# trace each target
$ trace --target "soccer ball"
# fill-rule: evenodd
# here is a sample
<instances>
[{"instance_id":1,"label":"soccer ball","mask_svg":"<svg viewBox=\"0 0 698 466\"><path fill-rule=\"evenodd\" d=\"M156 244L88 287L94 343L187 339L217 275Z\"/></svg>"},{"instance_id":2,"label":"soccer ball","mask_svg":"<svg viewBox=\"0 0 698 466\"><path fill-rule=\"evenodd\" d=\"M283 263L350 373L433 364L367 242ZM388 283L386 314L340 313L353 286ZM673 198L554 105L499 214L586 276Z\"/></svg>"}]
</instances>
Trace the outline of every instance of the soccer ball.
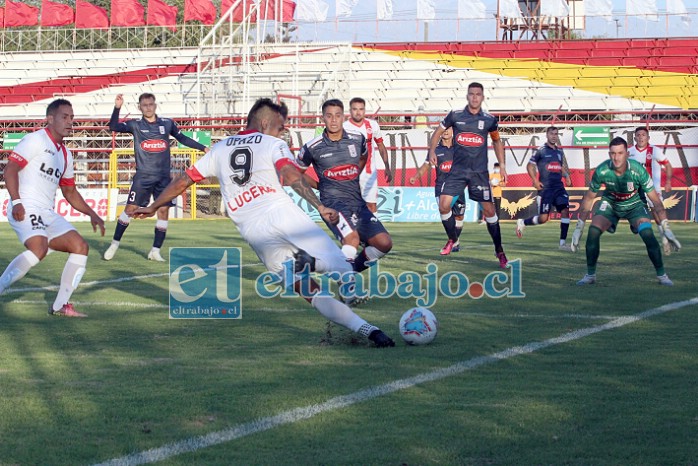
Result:
<instances>
[{"instance_id":1,"label":"soccer ball","mask_svg":"<svg viewBox=\"0 0 698 466\"><path fill-rule=\"evenodd\" d=\"M411 345L424 345L430 343L435 339L438 329L438 322L434 314L428 309L421 307L414 307L405 312L400 319L399 328L400 333L405 342Z\"/></svg>"}]
</instances>

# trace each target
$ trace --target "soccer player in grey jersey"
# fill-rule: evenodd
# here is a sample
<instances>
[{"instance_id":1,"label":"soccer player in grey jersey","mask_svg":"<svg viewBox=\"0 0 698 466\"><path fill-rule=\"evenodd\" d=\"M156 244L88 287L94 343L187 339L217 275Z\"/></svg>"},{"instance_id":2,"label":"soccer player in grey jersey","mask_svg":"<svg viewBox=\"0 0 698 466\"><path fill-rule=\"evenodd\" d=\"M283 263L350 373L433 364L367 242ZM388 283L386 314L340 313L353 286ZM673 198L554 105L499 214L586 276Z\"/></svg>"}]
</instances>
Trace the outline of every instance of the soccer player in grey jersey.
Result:
<instances>
[{"instance_id":1,"label":"soccer player in grey jersey","mask_svg":"<svg viewBox=\"0 0 698 466\"><path fill-rule=\"evenodd\" d=\"M156 113L156 106L154 94L144 93L139 96L139 109L142 113L142 118L129 120L119 123L119 113L124 101L122 93L116 96L114 109L109 124L110 131L133 134L136 169L124 212L119 216L112 242L102 257L106 260L111 260L118 249L122 236L130 222L130 216L138 207L147 206L152 197L156 198L171 181L170 135L184 145L208 153L208 148L181 133L178 127L171 119L159 117ZM152 248L147 257L150 260L165 262L159 251L166 237L170 204L160 208L157 213L157 217Z\"/></svg>"},{"instance_id":2,"label":"soccer player in grey jersey","mask_svg":"<svg viewBox=\"0 0 698 466\"><path fill-rule=\"evenodd\" d=\"M303 146L298 156L298 163L304 170L313 165L319 181L306 177L312 185L320 191L320 199L325 205L338 211L340 217L339 224L328 226L343 245L342 251L349 260L353 260L354 270L359 272L366 269L371 261L378 260L392 249L392 239L382 224L368 208L360 189L359 176L366 162L367 152L366 138L361 134L348 132L343 129L344 113L343 103L337 99L331 99L323 103L322 116L326 127L322 134ZM361 243L366 247L357 255L357 249Z\"/></svg>"},{"instance_id":3,"label":"soccer player in grey jersey","mask_svg":"<svg viewBox=\"0 0 698 466\"><path fill-rule=\"evenodd\" d=\"M453 128L453 133L455 152L451 169L443 184L439 201L439 209L444 227L449 238L440 255L449 255L458 239L455 220L451 210L454 200L467 185L469 198L479 203L483 211L489 233L493 242L496 256L502 269L507 266L508 261L503 249L499 221L494 204L489 180L487 142L488 135L492 138L494 151L500 166L501 181L506 182L506 173L504 147L498 131L498 121L496 117L482 110L482 104L484 100L484 93L482 84L474 82L468 86L467 105L463 110L450 112L431 136L429 147L430 163L437 164L437 159L435 151L441 137L447 128Z\"/></svg>"},{"instance_id":4,"label":"soccer player in grey jersey","mask_svg":"<svg viewBox=\"0 0 698 466\"><path fill-rule=\"evenodd\" d=\"M560 239L559 246L560 250L571 251L571 247L565 243L570 225L569 206L569 197L562 180L565 179L568 187L572 185L571 179L568 171L565 167L565 156L562 148L558 147L559 139L559 129L551 126L546 130L546 143L537 150L531 157L527 166L527 171L532 181L534 188L539 191L538 201L539 213L533 217L517 220L516 235L521 238L526 227L546 223L553 206L561 214L560 225Z\"/></svg>"}]
</instances>

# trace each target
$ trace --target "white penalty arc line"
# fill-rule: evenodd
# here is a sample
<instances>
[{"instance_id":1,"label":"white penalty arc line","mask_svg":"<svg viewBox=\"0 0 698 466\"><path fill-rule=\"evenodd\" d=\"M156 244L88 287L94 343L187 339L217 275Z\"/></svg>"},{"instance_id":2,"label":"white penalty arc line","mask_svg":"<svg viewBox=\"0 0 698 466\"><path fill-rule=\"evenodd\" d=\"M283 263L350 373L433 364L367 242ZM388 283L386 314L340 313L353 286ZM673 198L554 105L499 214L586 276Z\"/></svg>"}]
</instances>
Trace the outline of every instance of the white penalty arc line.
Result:
<instances>
[{"instance_id":1,"label":"white penalty arc line","mask_svg":"<svg viewBox=\"0 0 698 466\"><path fill-rule=\"evenodd\" d=\"M634 315L621 317L604 324L572 331L553 338L520 346L512 347L490 355L477 357L442 368L415 376L368 388L353 393L332 398L323 403L292 409L273 416L262 418L227 429L172 443L156 448L109 460L95 466L131 466L161 461L175 456L224 443L281 426L312 418L322 413L343 408L425 383L435 381L456 375L475 368L517 356L529 354L549 347L577 340L601 332L621 327L645 319L689 306L698 304L698 297L688 300L672 303Z\"/></svg>"}]
</instances>

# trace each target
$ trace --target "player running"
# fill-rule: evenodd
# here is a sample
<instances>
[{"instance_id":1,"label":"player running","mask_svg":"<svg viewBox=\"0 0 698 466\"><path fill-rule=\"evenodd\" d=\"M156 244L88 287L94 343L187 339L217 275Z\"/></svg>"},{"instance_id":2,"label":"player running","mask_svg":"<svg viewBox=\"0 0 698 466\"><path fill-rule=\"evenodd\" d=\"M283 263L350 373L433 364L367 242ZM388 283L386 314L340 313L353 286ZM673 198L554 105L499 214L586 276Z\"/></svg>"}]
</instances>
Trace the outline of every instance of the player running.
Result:
<instances>
[{"instance_id":1,"label":"player running","mask_svg":"<svg viewBox=\"0 0 698 466\"><path fill-rule=\"evenodd\" d=\"M452 128L447 128L441 136L441 140L435 151L437 159L436 170L436 177L434 185L436 199L438 204L442 185L452 166L454 150L453 143L453 132ZM465 192L463 191L457 198L452 208L458 238L459 238L462 231L465 208ZM409 179L410 184L414 185L418 179L432 167L427 154L427 160L419 168L416 175ZM460 243L458 239L452 248L450 252L456 252L460 251Z\"/></svg>"},{"instance_id":2,"label":"player running","mask_svg":"<svg viewBox=\"0 0 698 466\"><path fill-rule=\"evenodd\" d=\"M306 176L305 179L315 188L319 189L322 202L339 213L339 223L327 225L342 244L342 252L353 263L355 271L360 272L368 268L370 263L381 258L392 249L392 240L386 229L370 210L362 196L359 181L359 175L366 162L367 152L366 138L358 133L347 132L343 129L344 113L343 103L337 99L329 99L322 104L322 117L326 127L321 135L310 141L301 148L296 161L303 171L312 165L318 177L318 182ZM357 254L360 244L364 245L363 251Z\"/></svg>"},{"instance_id":3,"label":"player running","mask_svg":"<svg viewBox=\"0 0 698 466\"><path fill-rule=\"evenodd\" d=\"M629 148L630 159L635 160L643 165L648 172L653 181L654 186L660 201L663 205L662 186L661 182L662 168L666 173L666 180L665 189L667 193L671 191L671 182L673 174L673 168L666 155L654 145L649 144L650 137L649 130L645 127L639 127L634 130L635 145ZM647 201L651 213L658 226L660 233L662 232L662 227L654 205L650 200L646 198L645 194L642 190L640 193L643 200ZM672 251L672 245L663 234L662 235L663 248L665 255L670 255Z\"/></svg>"},{"instance_id":4,"label":"player running","mask_svg":"<svg viewBox=\"0 0 698 466\"><path fill-rule=\"evenodd\" d=\"M560 239L559 246L560 250L571 251L571 247L566 242L570 223L569 208L569 197L562 180L565 179L567 186L572 186L571 176L566 168L565 156L562 148L558 148L559 140L558 127L549 127L546 132L546 143L537 150L531 157L527 166L527 171L533 183L534 188L539 192L538 204L539 214L526 219L517 219L516 235L522 239L526 226L543 224L548 221L550 212L553 206L561 214L560 225Z\"/></svg>"},{"instance_id":5,"label":"player running","mask_svg":"<svg viewBox=\"0 0 698 466\"><path fill-rule=\"evenodd\" d=\"M337 221L337 212L321 203L305 181L290 152L288 145L278 138L284 127L284 108L268 99L259 99L250 110L245 130L220 142L183 174L174 179L150 206L137 209L133 215L137 218L151 216L194 183L215 175L221 183L221 192L225 200L228 215L237 227L242 237L252 248L269 271L282 275L284 262L294 258L297 262L293 285L300 295L302 289L311 289L312 296L302 296L326 318L366 337L378 347L395 346L394 341L379 329L358 316L345 304L329 296L317 294L318 284L300 272L309 265L311 272L338 272L344 280L353 281L352 268L331 238L300 209L282 187L279 176L300 195L316 208L323 218L330 223ZM304 277L311 280L310 287L300 285Z\"/></svg>"},{"instance_id":6,"label":"player running","mask_svg":"<svg viewBox=\"0 0 698 466\"><path fill-rule=\"evenodd\" d=\"M144 93L139 96L139 109L142 113L142 118L129 120L119 123L119 112L124 102L122 93L115 97L115 106L109 124L110 131L133 134L136 170L128 196L125 210L119 216L111 244L102 257L107 261L113 258L119 247L121 239L130 222L130 215L140 206L147 206L152 197L157 197L171 181L170 135L185 146L207 152L208 148L181 133L178 127L171 119L159 117L156 113L156 106L154 94ZM164 206L158 211L152 248L147 256L148 260L165 262L159 251L165 239L168 225L169 208L174 204Z\"/></svg>"},{"instance_id":7,"label":"player running","mask_svg":"<svg viewBox=\"0 0 698 466\"><path fill-rule=\"evenodd\" d=\"M350 118L343 122L343 126L346 131L360 133L366 138L368 154L366 164L360 175L359 180L362 196L366 202L367 206L371 212L376 213L377 209L378 179L377 160L374 156L375 149L377 149L384 164L386 181L390 183L392 179L387 150L384 144L380 127L377 121L371 119L365 118L365 100L359 97L356 97L350 100Z\"/></svg>"},{"instance_id":8,"label":"player running","mask_svg":"<svg viewBox=\"0 0 698 466\"><path fill-rule=\"evenodd\" d=\"M604 231L615 232L619 220L626 218L644 241L649 257L655 268L658 282L662 285L673 286L672 282L664 271L661 249L653 233L649 214L645 204L641 199L638 190L643 189L656 208L663 230L663 234L677 251L682 247L669 227L665 211L654 188L652 180L642 165L635 161L628 159L627 142L622 137L616 137L610 143L609 150L610 160L604 161L596 168L588 190L582 201L577 226L573 234L572 249L576 251L584 229L586 219L596 196L602 185L606 187L601 200L595 210L586 243L587 274L576 284L581 285L595 284L596 280L596 266L600 251L600 237Z\"/></svg>"},{"instance_id":9,"label":"player running","mask_svg":"<svg viewBox=\"0 0 698 466\"><path fill-rule=\"evenodd\" d=\"M487 135L492 138L493 146L500 168L502 182L506 182L506 174L504 148L498 132L498 119L492 115L483 111L481 106L484 100L484 89L482 84L474 82L468 86L467 105L462 111L451 111L432 134L429 147L430 161L434 166L437 162L436 148L443 133L447 128L453 127L455 147L452 167L443 184L439 201L439 209L442 221L449 238L440 254L449 255L458 239L456 225L452 210L454 200L467 186L469 198L479 203L483 211L489 232L495 248L495 253L501 267L505 268L508 262L502 246L499 220L495 210L489 180L487 146Z\"/></svg>"},{"instance_id":10,"label":"player running","mask_svg":"<svg viewBox=\"0 0 698 466\"><path fill-rule=\"evenodd\" d=\"M48 306L48 314L70 317L87 317L87 315L76 311L69 300L85 273L89 247L87 243L74 227L54 210L56 189L60 187L63 196L74 209L89 216L94 230L99 229L103 237L105 232L104 222L86 202L75 186L72 152L62 142L71 133L74 116L71 103L64 99L57 99L49 104L46 111L47 119L46 127L23 137L10 155L4 173L7 190L12 200L11 212L8 216L9 223L26 249L9 264L0 278L0 295L10 286L23 277L51 251L68 252L68 258L62 273L58 293L53 303Z\"/></svg>"}]
</instances>

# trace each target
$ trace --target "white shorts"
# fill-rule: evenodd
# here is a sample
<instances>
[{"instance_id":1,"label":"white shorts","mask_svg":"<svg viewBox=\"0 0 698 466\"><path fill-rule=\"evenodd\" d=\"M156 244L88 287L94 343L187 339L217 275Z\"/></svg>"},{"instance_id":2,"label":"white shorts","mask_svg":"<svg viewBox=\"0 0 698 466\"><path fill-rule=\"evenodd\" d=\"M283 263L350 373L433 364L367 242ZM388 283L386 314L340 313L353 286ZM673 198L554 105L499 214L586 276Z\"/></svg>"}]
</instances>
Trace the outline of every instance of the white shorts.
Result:
<instances>
[{"instance_id":1,"label":"white shorts","mask_svg":"<svg viewBox=\"0 0 698 466\"><path fill-rule=\"evenodd\" d=\"M378 172L374 170L369 174L364 171L361 172L359 180L363 199L368 203L377 203L378 193Z\"/></svg>"},{"instance_id":2,"label":"white shorts","mask_svg":"<svg viewBox=\"0 0 698 466\"><path fill-rule=\"evenodd\" d=\"M351 266L339 248L326 232L321 229L315 222L296 205L291 203L280 205L257 216L239 227L242 237L247 241L268 270L274 273L281 273L283 269L283 263L291 259L299 249L303 249L317 261L316 265L317 273L336 271L342 274L352 271Z\"/></svg>"},{"instance_id":3,"label":"white shorts","mask_svg":"<svg viewBox=\"0 0 698 466\"><path fill-rule=\"evenodd\" d=\"M30 238L36 236L42 236L47 237L49 242L54 239L76 229L66 220L52 209L40 208L29 206L24 206L25 210L25 217L23 221L17 222L9 211L8 220L10 224L15 231L22 245Z\"/></svg>"}]
</instances>

